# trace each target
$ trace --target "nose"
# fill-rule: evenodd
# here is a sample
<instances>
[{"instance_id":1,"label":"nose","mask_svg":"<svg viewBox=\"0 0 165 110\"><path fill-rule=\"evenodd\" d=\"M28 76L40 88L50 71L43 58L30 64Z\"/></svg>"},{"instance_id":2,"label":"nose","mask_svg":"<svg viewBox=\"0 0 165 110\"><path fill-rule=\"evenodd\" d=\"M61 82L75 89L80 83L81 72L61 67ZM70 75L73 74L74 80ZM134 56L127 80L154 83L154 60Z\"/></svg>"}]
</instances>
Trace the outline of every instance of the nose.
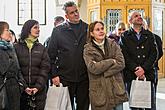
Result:
<instances>
[{"instance_id":1,"label":"nose","mask_svg":"<svg viewBox=\"0 0 165 110\"><path fill-rule=\"evenodd\" d=\"M77 13L75 10L74 15L78 15L78 11Z\"/></svg>"}]
</instances>

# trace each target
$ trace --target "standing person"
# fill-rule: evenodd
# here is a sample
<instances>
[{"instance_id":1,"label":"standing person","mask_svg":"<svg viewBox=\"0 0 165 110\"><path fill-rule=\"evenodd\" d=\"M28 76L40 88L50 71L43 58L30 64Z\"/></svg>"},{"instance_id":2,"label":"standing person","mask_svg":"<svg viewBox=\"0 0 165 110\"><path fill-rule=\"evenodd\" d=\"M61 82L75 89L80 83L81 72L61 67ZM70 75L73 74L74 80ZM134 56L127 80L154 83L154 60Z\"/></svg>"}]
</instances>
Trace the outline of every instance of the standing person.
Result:
<instances>
[{"instance_id":1,"label":"standing person","mask_svg":"<svg viewBox=\"0 0 165 110\"><path fill-rule=\"evenodd\" d=\"M54 28L55 28L64 22L66 20L61 16L56 16L54 19ZM48 37L44 43L44 46L47 47L50 39L50 37Z\"/></svg>"},{"instance_id":2,"label":"standing person","mask_svg":"<svg viewBox=\"0 0 165 110\"><path fill-rule=\"evenodd\" d=\"M126 31L126 27L124 22L120 21L116 24L116 27L114 31L113 30L112 34L109 35L110 40L111 39L114 39L116 42L117 43L119 44L121 39L120 36L121 38L122 33Z\"/></svg>"},{"instance_id":3,"label":"standing person","mask_svg":"<svg viewBox=\"0 0 165 110\"><path fill-rule=\"evenodd\" d=\"M154 98L155 93L154 88L154 66L157 56L156 46L154 42L154 38L151 32L148 31L144 29L142 25L143 21L143 20L140 13L136 11L135 11L131 13L129 17L129 22L131 27L128 31L124 32L123 36L121 37L122 41L121 46L125 61L126 66L124 70L124 77L127 87L128 93L130 93L131 84L132 80L135 80L137 76L138 77L141 79L147 78L146 79L147 81L151 81L151 105L152 105L151 109L145 109L148 110L155 110L156 105L155 102ZM132 110L142 110L139 108L132 108Z\"/></svg>"},{"instance_id":4,"label":"standing person","mask_svg":"<svg viewBox=\"0 0 165 110\"><path fill-rule=\"evenodd\" d=\"M154 66L155 74L155 82L154 80L155 88L155 93L157 91L158 77L158 71L159 69L158 62L163 55L162 42L161 38L157 35L153 33L154 38L155 36L155 41L157 42L155 42L157 46L157 52L158 52L157 56L158 54L157 59ZM149 31L148 28L149 28L147 23L145 19L143 19L143 25L145 29Z\"/></svg>"},{"instance_id":5,"label":"standing person","mask_svg":"<svg viewBox=\"0 0 165 110\"><path fill-rule=\"evenodd\" d=\"M89 29L88 34L89 42L85 45L84 50L84 56L85 62L87 66L89 79L89 93L91 105L92 110L123 110L123 102L127 101L128 100L127 95L124 84L121 72L124 68L125 67L124 58L120 48L119 45L116 44L114 40L107 39L105 35L104 29L104 25L103 23L99 21L95 21L89 25Z\"/></svg>"},{"instance_id":6,"label":"standing person","mask_svg":"<svg viewBox=\"0 0 165 110\"><path fill-rule=\"evenodd\" d=\"M27 86L24 79L23 78L22 74L18 65L16 54L12 44L10 43L11 35L10 31L9 30L9 25L7 22L1 21L0 22L0 62L1 60L0 67L0 86L2 87L1 90L4 88L6 89L5 93L7 96L7 100L6 98L7 105L5 105L5 108L2 108L2 105L0 105L0 109L3 110L20 110L20 98L21 94L20 87L21 86L27 89ZM5 102L0 102L0 104L5 103ZM2 96L0 100L1 101L2 101Z\"/></svg>"},{"instance_id":7,"label":"standing person","mask_svg":"<svg viewBox=\"0 0 165 110\"><path fill-rule=\"evenodd\" d=\"M10 29L11 35L11 43L16 43L17 41L16 35L15 35L14 31Z\"/></svg>"},{"instance_id":8,"label":"standing person","mask_svg":"<svg viewBox=\"0 0 165 110\"><path fill-rule=\"evenodd\" d=\"M55 28L63 23L65 20L62 16L56 16L54 19L54 28ZM44 45L47 49L48 48L48 44L50 40L50 37L48 37L44 43ZM52 81L49 79L51 79L51 75L49 74L47 85L48 89L50 84L51 85L52 85Z\"/></svg>"},{"instance_id":9,"label":"standing person","mask_svg":"<svg viewBox=\"0 0 165 110\"><path fill-rule=\"evenodd\" d=\"M23 76L25 80L27 85L28 85L29 89L24 91L22 94L21 99L21 110L29 110L29 107L35 108L35 110L44 110L45 103L46 99L46 84L48 76L48 73L50 68L50 64L48 55L47 50L41 43L39 43L38 39L40 31L39 29L39 25L38 21L34 20L29 20L25 22L22 28L19 41L15 45L16 51L20 65L21 69L23 73ZM28 105L28 101L31 102L33 102ZM33 100L31 99L27 99L29 98L33 98Z\"/></svg>"},{"instance_id":10,"label":"standing person","mask_svg":"<svg viewBox=\"0 0 165 110\"><path fill-rule=\"evenodd\" d=\"M51 74L52 72L52 78L53 84L58 85L61 83L65 86L68 86L69 90L72 107L74 110L74 100L75 98L76 106L76 110L88 110L89 108L89 90L88 92L89 87L89 83L86 66L83 58L83 54L84 44L86 43L86 39L87 29L88 25L80 19L80 17L79 12L75 3L70 1L65 3L63 8L65 12L66 15L65 15L68 20L64 23L53 30L50 42L49 41L48 51L51 61L52 69ZM56 61L57 56L58 60Z\"/></svg>"}]
</instances>

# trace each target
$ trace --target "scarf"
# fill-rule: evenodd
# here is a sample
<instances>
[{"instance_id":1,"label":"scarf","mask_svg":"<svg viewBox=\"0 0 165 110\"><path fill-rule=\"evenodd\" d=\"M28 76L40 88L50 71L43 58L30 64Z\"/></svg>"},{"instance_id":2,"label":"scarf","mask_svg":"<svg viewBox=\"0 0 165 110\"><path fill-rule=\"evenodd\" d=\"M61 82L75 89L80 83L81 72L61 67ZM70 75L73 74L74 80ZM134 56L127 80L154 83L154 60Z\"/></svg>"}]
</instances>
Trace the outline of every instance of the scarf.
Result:
<instances>
[{"instance_id":1,"label":"scarf","mask_svg":"<svg viewBox=\"0 0 165 110\"><path fill-rule=\"evenodd\" d=\"M92 41L103 51L104 55L105 53L104 47L105 39L100 43L99 43L94 40Z\"/></svg>"},{"instance_id":2,"label":"scarf","mask_svg":"<svg viewBox=\"0 0 165 110\"><path fill-rule=\"evenodd\" d=\"M29 37L25 39L25 41L27 45L27 47L31 50L33 46L34 42L39 38L32 37L34 36L29 36Z\"/></svg>"},{"instance_id":3,"label":"scarf","mask_svg":"<svg viewBox=\"0 0 165 110\"><path fill-rule=\"evenodd\" d=\"M4 40L0 40L0 49L7 50L11 49L12 50L13 49L13 45L9 42Z\"/></svg>"}]
</instances>

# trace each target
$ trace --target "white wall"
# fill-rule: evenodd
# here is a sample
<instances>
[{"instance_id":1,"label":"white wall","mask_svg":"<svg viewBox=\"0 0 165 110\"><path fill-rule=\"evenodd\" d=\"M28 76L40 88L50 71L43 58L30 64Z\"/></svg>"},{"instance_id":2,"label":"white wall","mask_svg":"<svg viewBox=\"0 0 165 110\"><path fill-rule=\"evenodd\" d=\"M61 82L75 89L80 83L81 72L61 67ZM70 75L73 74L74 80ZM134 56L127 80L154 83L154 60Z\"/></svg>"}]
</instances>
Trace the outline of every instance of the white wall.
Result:
<instances>
[{"instance_id":1,"label":"white wall","mask_svg":"<svg viewBox=\"0 0 165 110\"><path fill-rule=\"evenodd\" d=\"M22 25L21 26L17 24L18 22L18 0L0 0L0 21L5 21L9 23L10 27L10 29L12 29L16 34L18 39L18 35L19 35L21 31ZM64 11L62 9L62 5L58 6L56 6L56 0L46 0L46 25L40 25L40 33L39 40L42 44L46 39L46 38L50 36L52 32L54 25L54 17L60 15L64 17ZM60 2L58 3L64 3L70 0L59 0ZM78 0L71 0L76 2Z\"/></svg>"},{"instance_id":2,"label":"white wall","mask_svg":"<svg viewBox=\"0 0 165 110\"><path fill-rule=\"evenodd\" d=\"M0 0L0 21L5 21L9 23L10 27L10 29L11 29L15 32L17 36L20 34L22 26L21 26L17 24L18 12L17 13L18 9L18 5L17 7L18 3L17 4L18 0ZM55 0L46 0L46 5L47 3L46 10L46 25L40 25L40 34L39 41L43 43L47 37L49 37L51 35L53 27L54 18L56 15L56 11L57 13L56 7ZM63 13L62 11L64 10L58 10L58 13Z\"/></svg>"}]
</instances>

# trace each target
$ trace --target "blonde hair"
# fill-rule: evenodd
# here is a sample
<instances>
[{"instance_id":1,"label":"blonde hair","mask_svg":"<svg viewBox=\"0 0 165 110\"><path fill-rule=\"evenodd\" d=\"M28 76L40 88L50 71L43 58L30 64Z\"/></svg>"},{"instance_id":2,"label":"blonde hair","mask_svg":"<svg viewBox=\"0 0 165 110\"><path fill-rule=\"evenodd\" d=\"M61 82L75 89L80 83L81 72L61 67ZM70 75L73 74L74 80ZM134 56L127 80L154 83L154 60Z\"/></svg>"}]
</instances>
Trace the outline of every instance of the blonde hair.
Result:
<instances>
[{"instance_id":1,"label":"blonde hair","mask_svg":"<svg viewBox=\"0 0 165 110\"><path fill-rule=\"evenodd\" d=\"M119 21L116 25L116 27L115 29L123 28L121 29L126 28L125 23L123 21Z\"/></svg>"}]
</instances>

